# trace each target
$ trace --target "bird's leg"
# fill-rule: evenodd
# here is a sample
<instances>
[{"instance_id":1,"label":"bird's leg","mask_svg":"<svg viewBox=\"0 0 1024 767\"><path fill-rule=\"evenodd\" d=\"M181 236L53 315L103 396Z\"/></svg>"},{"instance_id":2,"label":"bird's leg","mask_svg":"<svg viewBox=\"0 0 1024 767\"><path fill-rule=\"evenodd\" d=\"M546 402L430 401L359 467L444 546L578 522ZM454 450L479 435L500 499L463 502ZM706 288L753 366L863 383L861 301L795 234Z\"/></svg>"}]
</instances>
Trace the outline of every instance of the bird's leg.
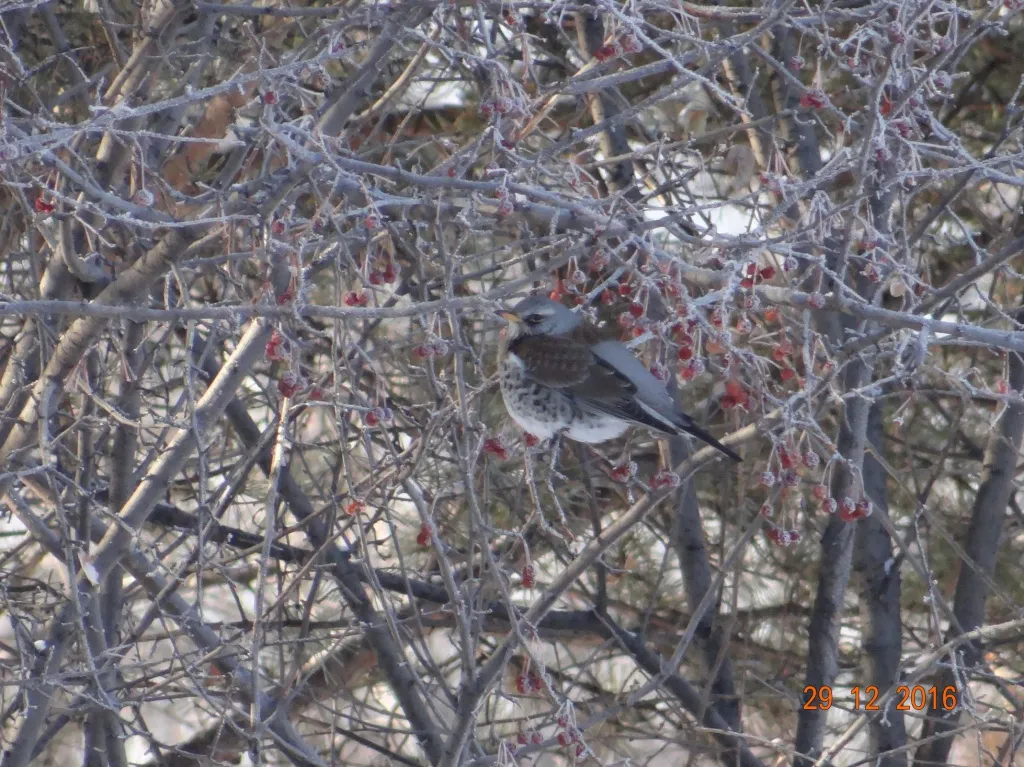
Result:
<instances>
[{"instance_id":1,"label":"bird's leg","mask_svg":"<svg viewBox=\"0 0 1024 767\"><path fill-rule=\"evenodd\" d=\"M557 471L557 466L560 452L562 432L556 432L552 437L549 443L550 457L549 467L550 471L550 476L563 480L567 480L566 476Z\"/></svg>"},{"instance_id":2,"label":"bird's leg","mask_svg":"<svg viewBox=\"0 0 1024 767\"><path fill-rule=\"evenodd\" d=\"M567 481L567 477L556 470L560 451L562 432L557 432L552 438L550 445L551 453L547 486L551 496L553 504L557 510L562 528L571 540L575 537L571 531L564 511L559 500L555 489L554 482L556 478L560 480Z\"/></svg>"}]
</instances>

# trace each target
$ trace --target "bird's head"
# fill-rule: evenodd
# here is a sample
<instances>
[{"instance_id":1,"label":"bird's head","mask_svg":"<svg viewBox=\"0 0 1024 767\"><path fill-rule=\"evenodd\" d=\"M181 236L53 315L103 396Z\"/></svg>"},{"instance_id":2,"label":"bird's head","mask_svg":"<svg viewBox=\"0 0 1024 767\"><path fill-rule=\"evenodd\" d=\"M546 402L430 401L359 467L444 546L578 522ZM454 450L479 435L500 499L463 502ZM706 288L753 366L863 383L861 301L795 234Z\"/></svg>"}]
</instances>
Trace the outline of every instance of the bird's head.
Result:
<instances>
[{"instance_id":1,"label":"bird's head","mask_svg":"<svg viewBox=\"0 0 1024 767\"><path fill-rule=\"evenodd\" d=\"M581 317L570 309L544 296L539 295L526 298L510 310L499 310L498 314L510 323L507 335L509 340L524 336L547 335L564 335L580 325Z\"/></svg>"}]
</instances>

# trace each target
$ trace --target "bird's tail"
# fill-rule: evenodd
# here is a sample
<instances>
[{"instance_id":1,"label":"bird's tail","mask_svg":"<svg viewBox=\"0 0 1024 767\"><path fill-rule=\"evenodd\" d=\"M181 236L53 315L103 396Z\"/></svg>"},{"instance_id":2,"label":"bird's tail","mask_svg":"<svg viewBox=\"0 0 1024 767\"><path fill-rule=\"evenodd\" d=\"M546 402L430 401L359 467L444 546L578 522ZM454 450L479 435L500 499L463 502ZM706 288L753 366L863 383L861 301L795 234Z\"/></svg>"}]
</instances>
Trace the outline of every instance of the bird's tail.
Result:
<instances>
[{"instance_id":1,"label":"bird's tail","mask_svg":"<svg viewBox=\"0 0 1024 767\"><path fill-rule=\"evenodd\" d=\"M690 418L684 418L679 425L680 430L690 434L694 436L713 447L734 461L741 462L742 460L738 454L720 442L710 434L699 427Z\"/></svg>"}]
</instances>

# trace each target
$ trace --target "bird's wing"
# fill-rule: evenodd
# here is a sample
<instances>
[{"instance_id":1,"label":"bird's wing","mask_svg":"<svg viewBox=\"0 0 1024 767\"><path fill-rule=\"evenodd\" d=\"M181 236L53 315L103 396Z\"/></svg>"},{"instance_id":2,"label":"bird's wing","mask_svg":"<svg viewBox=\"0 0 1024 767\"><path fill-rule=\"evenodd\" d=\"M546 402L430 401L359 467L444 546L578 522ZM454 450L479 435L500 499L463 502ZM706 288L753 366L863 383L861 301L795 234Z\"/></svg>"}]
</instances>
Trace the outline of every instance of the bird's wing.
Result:
<instances>
[{"instance_id":1,"label":"bird's wing","mask_svg":"<svg viewBox=\"0 0 1024 767\"><path fill-rule=\"evenodd\" d=\"M627 347L615 341L604 341L594 344L591 348L596 358L615 370L632 383L634 393L626 403L616 403L619 413L606 408L602 411L643 424L664 432L675 433L686 432L711 445L735 461L743 460L734 451L724 445L695 423L692 418L681 410L664 385L639 361Z\"/></svg>"},{"instance_id":2,"label":"bird's wing","mask_svg":"<svg viewBox=\"0 0 1024 767\"><path fill-rule=\"evenodd\" d=\"M633 387L633 394L641 401L650 407L668 414L678 412L676 404L663 383L650 372L629 348L616 341L605 340L594 344L591 349L595 356L602 362L613 369L621 376L629 381Z\"/></svg>"},{"instance_id":3,"label":"bird's wing","mask_svg":"<svg viewBox=\"0 0 1024 767\"><path fill-rule=\"evenodd\" d=\"M600 341L587 345L593 356L588 378L569 388L578 405L586 410L645 425L664 432L675 433L680 427L674 402L663 386L632 353L628 348L614 341Z\"/></svg>"},{"instance_id":4,"label":"bird's wing","mask_svg":"<svg viewBox=\"0 0 1024 767\"><path fill-rule=\"evenodd\" d=\"M512 342L509 346L509 351L521 360L527 374L533 381L550 388L568 388L585 382L595 361L594 356L587 345L565 336L527 336Z\"/></svg>"}]
</instances>

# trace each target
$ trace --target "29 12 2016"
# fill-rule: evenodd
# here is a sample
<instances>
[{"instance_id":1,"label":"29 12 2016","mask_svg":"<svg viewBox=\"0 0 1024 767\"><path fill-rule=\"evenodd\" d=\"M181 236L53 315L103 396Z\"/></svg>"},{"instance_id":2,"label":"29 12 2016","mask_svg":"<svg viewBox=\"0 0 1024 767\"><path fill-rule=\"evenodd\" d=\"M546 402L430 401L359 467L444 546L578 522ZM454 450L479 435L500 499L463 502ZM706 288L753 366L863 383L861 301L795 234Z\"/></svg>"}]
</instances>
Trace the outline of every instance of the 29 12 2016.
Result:
<instances>
[{"instance_id":1,"label":"29 12 2016","mask_svg":"<svg viewBox=\"0 0 1024 767\"><path fill-rule=\"evenodd\" d=\"M919 685L899 685L893 693L896 710L905 711L939 710L952 711L957 707L958 699L956 687L949 685L944 687ZM854 710L873 711L880 711L883 694L876 685L853 686L848 693L848 706ZM803 710L828 710L838 701L831 685L816 686L808 685L803 690L804 701Z\"/></svg>"}]
</instances>

